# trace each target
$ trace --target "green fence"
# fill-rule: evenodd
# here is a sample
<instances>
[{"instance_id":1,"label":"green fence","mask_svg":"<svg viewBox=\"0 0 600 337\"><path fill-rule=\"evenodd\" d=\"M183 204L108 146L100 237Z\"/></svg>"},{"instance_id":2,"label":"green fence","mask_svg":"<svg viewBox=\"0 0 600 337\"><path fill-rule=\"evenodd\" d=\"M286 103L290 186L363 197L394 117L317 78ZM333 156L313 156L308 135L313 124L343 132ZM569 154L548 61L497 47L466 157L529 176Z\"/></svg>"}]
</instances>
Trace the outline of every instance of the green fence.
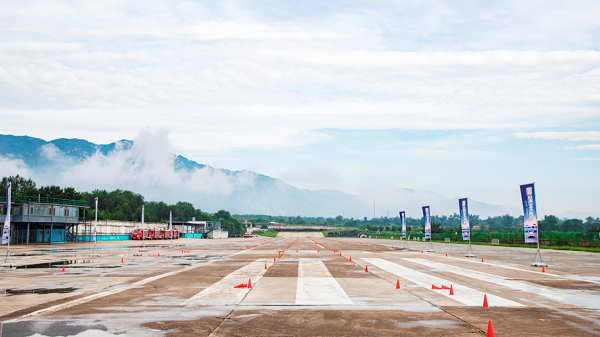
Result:
<instances>
[{"instance_id":1,"label":"green fence","mask_svg":"<svg viewBox=\"0 0 600 337\"><path fill-rule=\"evenodd\" d=\"M42 203L53 204L68 205L88 207L89 203L88 201L78 200L64 199L48 197L34 196L11 196L11 202L27 203L31 202L32 203ZM0 202L6 203L6 196L0 196Z\"/></svg>"},{"instance_id":2,"label":"green fence","mask_svg":"<svg viewBox=\"0 0 600 337\"><path fill-rule=\"evenodd\" d=\"M589 247L600 247L600 241L599 237L600 233L594 232L547 232L541 231L539 239L541 245L554 246ZM491 239L498 239L500 244L524 244L524 233L494 232L471 232L471 242L484 243L491 243ZM462 237L453 233L433 233L432 238L433 241L445 241L446 238L449 238L451 242L462 241ZM379 234L373 233L364 233L372 237L387 238L392 236L396 239L401 239L401 233L383 233ZM425 234L419 234L415 235L411 235L411 239L417 236L421 241Z\"/></svg>"}]
</instances>

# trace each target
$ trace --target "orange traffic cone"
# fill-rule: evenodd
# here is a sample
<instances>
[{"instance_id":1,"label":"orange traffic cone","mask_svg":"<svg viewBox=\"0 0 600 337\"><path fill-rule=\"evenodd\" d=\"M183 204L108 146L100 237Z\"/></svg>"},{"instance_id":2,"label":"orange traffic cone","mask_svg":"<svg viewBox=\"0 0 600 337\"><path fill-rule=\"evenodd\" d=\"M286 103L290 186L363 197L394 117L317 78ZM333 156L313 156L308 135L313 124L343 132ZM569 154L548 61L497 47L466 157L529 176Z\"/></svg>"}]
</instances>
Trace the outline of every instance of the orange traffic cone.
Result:
<instances>
[{"instance_id":1,"label":"orange traffic cone","mask_svg":"<svg viewBox=\"0 0 600 337\"><path fill-rule=\"evenodd\" d=\"M298 253L298 250L296 250L296 253Z\"/></svg>"},{"instance_id":2,"label":"orange traffic cone","mask_svg":"<svg viewBox=\"0 0 600 337\"><path fill-rule=\"evenodd\" d=\"M317 253L319 253L319 250L317 250Z\"/></svg>"},{"instance_id":3,"label":"orange traffic cone","mask_svg":"<svg viewBox=\"0 0 600 337\"><path fill-rule=\"evenodd\" d=\"M349 262L352 262L352 259L350 255Z\"/></svg>"},{"instance_id":4,"label":"orange traffic cone","mask_svg":"<svg viewBox=\"0 0 600 337\"><path fill-rule=\"evenodd\" d=\"M487 308L489 307L488 305L487 296L485 293L484 295L483 308Z\"/></svg>"},{"instance_id":5,"label":"orange traffic cone","mask_svg":"<svg viewBox=\"0 0 600 337\"><path fill-rule=\"evenodd\" d=\"M247 288L252 288L251 281L251 279L249 279L248 283Z\"/></svg>"},{"instance_id":6,"label":"orange traffic cone","mask_svg":"<svg viewBox=\"0 0 600 337\"><path fill-rule=\"evenodd\" d=\"M157 257L160 258L160 254L159 252Z\"/></svg>"},{"instance_id":7,"label":"orange traffic cone","mask_svg":"<svg viewBox=\"0 0 600 337\"><path fill-rule=\"evenodd\" d=\"M273 261L274 262L276 262L276 258L274 256Z\"/></svg>"},{"instance_id":8,"label":"orange traffic cone","mask_svg":"<svg viewBox=\"0 0 600 337\"><path fill-rule=\"evenodd\" d=\"M400 289L400 286L399 279L397 279L396 289Z\"/></svg>"},{"instance_id":9,"label":"orange traffic cone","mask_svg":"<svg viewBox=\"0 0 600 337\"><path fill-rule=\"evenodd\" d=\"M448 255L446 252L445 256L447 257Z\"/></svg>"},{"instance_id":10,"label":"orange traffic cone","mask_svg":"<svg viewBox=\"0 0 600 337\"><path fill-rule=\"evenodd\" d=\"M453 287L451 283L450 291L449 295L454 295Z\"/></svg>"},{"instance_id":11,"label":"orange traffic cone","mask_svg":"<svg viewBox=\"0 0 600 337\"><path fill-rule=\"evenodd\" d=\"M121 261L122 264L124 261L122 256Z\"/></svg>"},{"instance_id":12,"label":"orange traffic cone","mask_svg":"<svg viewBox=\"0 0 600 337\"><path fill-rule=\"evenodd\" d=\"M266 271L267 269L267 263L265 263L264 268Z\"/></svg>"},{"instance_id":13,"label":"orange traffic cone","mask_svg":"<svg viewBox=\"0 0 600 337\"><path fill-rule=\"evenodd\" d=\"M65 268L64 263L62 267L62 272L65 272Z\"/></svg>"},{"instance_id":14,"label":"orange traffic cone","mask_svg":"<svg viewBox=\"0 0 600 337\"><path fill-rule=\"evenodd\" d=\"M494 334L491 320L488 321L487 337L494 337Z\"/></svg>"},{"instance_id":15,"label":"orange traffic cone","mask_svg":"<svg viewBox=\"0 0 600 337\"><path fill-rule=\"evenodd\" d=\"M482 256L481 262L484 262L484 258Z\"/></svg>"},{"instance_id":16,"label":"orange traffic cone","mask_svg":"<svg viewBox=\"0 0 600 337\"><path fill-rule=\"evenodd\" d=\"M423 255L423 250L421 252Z\"/></svg>"},{"instance_id":17,"label":"orange traffic cone","mask_svg":"<svg viewBox=\"0 0 600 337\"><path fill-rule=\"evenodd\" d=\"M365 272L367 272L368 274L369 270L368 272L368 267L366 264L365 268Z\"/></svg>"},{"instance_id":18,"label":"orange traffic cone","mask_svg":"<svg viewBox=\"0 0 600 337\"><path fill-rule=\"evenodd\" d=\"M543 265L542 269L542 273L545 273L545 268Z\"/></svg>"}]
</instances>

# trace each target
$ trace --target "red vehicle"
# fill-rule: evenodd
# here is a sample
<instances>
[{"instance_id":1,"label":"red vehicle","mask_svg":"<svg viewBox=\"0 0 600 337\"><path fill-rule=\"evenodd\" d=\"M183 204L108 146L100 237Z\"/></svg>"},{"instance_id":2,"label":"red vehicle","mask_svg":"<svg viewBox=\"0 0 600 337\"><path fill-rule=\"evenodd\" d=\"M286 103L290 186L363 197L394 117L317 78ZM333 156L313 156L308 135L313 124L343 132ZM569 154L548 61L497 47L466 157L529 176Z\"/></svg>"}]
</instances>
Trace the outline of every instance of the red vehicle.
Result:
<instances>
[{"instance_id":1,"label":"red vehicle","mask_svg":"<svg viewBox=\"0 0 600 337\"><path fill-rule=\"evenodd\" d=\"M131 240L139 240L146 239L144 240L161 239L171 239L171 235L173 239L179 239L179 230L175 229L171 230L163 228L147 228L143 229L134 229L130 235Z\"/></svg>"},{"instance_id":2,"label":"red vehicle","mask_svg":"<svg viewBox=\"0 0 600 337\"><path fill-rule=\"evenodd\" d=\"M145 239L156 239L155 229L149 229L151 228L147 229L147 234L146 236L145 234ZM146 230L144 231L145 233L146 231Z\"/></svg>"},{"instance_id":3,"label":"red vehicle","mask_svg":"<svg viewBox=\"0 0 600 337\"><path fill-rule=\"evenodd\" d=\"M170 238L177 239L179 238L179 231L178 229L174 229L172 230L166 229L165 232L166 233L165 236L166 239L172 239Z\"/></svg>"},{"instance_id":4,"label":"red vehicle","mask_svg":"<svg viewBox=\"0 0 600 337\"><path fill-rule=\"evenodd\" d=\"M142 230L140 229L134 229L132 233L131 234L130 238L133 240L142 240L143 236Z\"/></svg>"}]
</instances>

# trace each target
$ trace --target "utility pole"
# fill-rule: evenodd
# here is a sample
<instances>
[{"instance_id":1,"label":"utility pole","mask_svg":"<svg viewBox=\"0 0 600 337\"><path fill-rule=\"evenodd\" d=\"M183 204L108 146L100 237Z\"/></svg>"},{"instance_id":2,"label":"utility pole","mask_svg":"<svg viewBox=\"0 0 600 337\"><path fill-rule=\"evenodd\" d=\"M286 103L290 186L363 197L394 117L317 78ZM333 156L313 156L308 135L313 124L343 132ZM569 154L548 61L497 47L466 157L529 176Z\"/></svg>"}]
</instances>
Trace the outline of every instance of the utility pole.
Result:
<instances>
[{"instance_id":1,"label":"utility pole","mask_svg":"<svg viewBox=\"0 0 600 337\"><path fill-rule=\"evenodd\" d=\"M375 201L373 202L374 206L374 211L373 218L374 220L376 215L374 214L376 214L375 211Z\"/></svg>"}]
</instances>

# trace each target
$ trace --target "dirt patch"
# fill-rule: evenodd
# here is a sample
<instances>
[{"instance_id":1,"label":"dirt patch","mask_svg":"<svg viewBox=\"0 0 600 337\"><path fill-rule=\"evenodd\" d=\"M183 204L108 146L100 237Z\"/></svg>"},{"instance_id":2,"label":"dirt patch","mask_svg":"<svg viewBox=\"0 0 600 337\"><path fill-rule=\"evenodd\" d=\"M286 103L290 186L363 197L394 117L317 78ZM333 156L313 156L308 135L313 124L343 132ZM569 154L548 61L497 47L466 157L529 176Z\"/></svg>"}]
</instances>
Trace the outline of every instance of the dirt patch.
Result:
<instances>
[{"instance_id":1,"label":"dirt patch","mask_svg":"<svg viewBox=\"0 0 600 337\"><path fill-rule=\"evenodd\" d=\"M323 260L323 262L328 269L331 274L334 278L364 278L373 277L378 278L374 274L365 272L363 267L361 267L352 262L343 258L339 258L332 260Z\"/></svg>"},{"instance_id":2,"label":"dirt patch","mask_svg":"<svg viewBox=\"0 0 600 337\"><path fill-rule=\"evenodd\" d=\"M167 336L179 337L180 336L208 336L220 323L224 319L221 317L204 317L199 319L186 321L174 321L152 322L141 325L144 327L164 331L170 331Z\"/></svg>"},{"instance_id":3,"label":"dirt patch","mask_svg":"<svg viewBox=\"0 0 600 337\"><path fill-rule=\"evenodd\" d=\"M286 262L286 261L279 260L279 261L272 265L268 270L264 277L298 277L298 261L290 261Z\"/></svg>"},{"instance_id":4,"label":"dirt patch","mask_svg":"<svg viewBox=\"0 0 600 337\"><path fill-rule=\"evenodd\" d=\"M331 310L237 310L225 320L212 335L219 336L320 336L391 336L395 335L410 336L471 336L478 331L467 324L443 312L431 312L425 313L394 311Z\"/></svg>"},{"instance_id":5,"label":"dirt patch","mask_svg":"<svg viewBox=\"0 0 600 337\"><path fill-rule=\"evenodd\" d=\"M586 290L596 290L596 291L600 290L600 284L580 281L576 280L550 280L528 279L521 279L520 281L524 281L541 285L549 287L563 289Z\"/></svg>"},{"instance_id":6,"label":"dirt patch","mask_svg":"<svg viewBox=\"0 0 600 337\"><path fill-rule=\"evenodd\" d=\"M444 307L444 310L476 326L487 332L487 324L490 319L492 323L495 335L502 336L582 336L600 335L600 329L594 324L597 320L598 313L579 309L526 308L501 308L497 307L483 308L449 307Z\"/></svg>"}]
</instances>

